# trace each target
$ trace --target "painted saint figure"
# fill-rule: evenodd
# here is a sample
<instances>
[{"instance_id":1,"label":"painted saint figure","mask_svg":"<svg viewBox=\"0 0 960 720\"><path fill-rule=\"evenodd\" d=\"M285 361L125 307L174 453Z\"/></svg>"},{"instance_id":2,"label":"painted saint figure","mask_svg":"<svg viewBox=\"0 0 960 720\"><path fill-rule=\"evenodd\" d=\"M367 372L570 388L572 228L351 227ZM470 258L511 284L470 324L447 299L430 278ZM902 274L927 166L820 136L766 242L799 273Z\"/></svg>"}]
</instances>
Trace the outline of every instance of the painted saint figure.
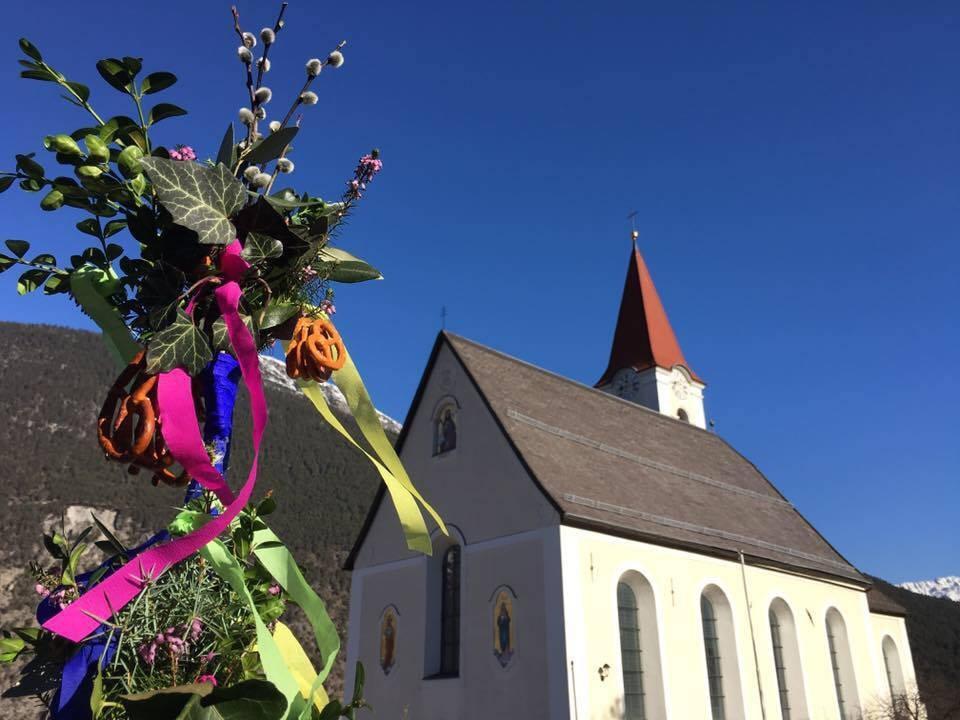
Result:
<instances>
[{"instance_id":1,"label":"painted saint figure","mask_svg":"<svg viewBox=\"0 0 960 720\"><path fill-rule=\"evenodd\" d=\"M380 658L380 664L385 675L389 674L395 663L396 640L397 624L396 618L393 608L388 608L384 613L381 625Z\"/></svg>"},{"instance_id":2,"label":"painted saint figure","mask_svg":"<svg viewBox=\"0 0 960 720\"><path fill-rule=\"evenodd\" d=\"M494 608L494 653L502 667L506 667L512 659L514 652L514 634L511 598L505 589L498 594Z\"/></svg>"},{"instance_id":3,"label":"painted saint figure","mask_svg":"<svg viewBox=\"0 0 960 720\"><path fill-rule=\"evenodd\" d=\"M436 454L442 454L454 449L457 443L457 430L454 418L454 412L452 407L446 407L437 419L436 430Z\"/></svg>"}]
</instances>

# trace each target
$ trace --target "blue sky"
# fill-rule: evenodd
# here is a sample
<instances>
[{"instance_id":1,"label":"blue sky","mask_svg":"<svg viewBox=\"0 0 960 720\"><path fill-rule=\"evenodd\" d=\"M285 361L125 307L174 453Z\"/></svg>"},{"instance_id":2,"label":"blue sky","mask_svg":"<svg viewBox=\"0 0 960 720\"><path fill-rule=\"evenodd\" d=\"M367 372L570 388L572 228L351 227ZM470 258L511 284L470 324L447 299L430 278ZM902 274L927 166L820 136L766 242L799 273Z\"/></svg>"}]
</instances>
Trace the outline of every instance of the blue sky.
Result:
<instances>
[{"instance_id":1,"label":"blue sky","mask_svg":"<svg viewBox=\"0 0 960 720\"><path fill-rule=\"evenodd\" d=\"M719 432L753 461L858 568L897 581L960 573L960 443L957 439L960 353L957 286L960 143L956 69L960 64L960 14L953 3L762 3L374 2L322 5L292 0L269 77L278 114L301 81L302 63L347 38L345 67L320 77L321 104L307 112L295 152L294 186L331 197L338 193L360 154L378 145L386 164L340 242L384 271L385 281L346 288L338 294L338 322L380 407L403 418L446 306L449 329L572 378L592 384L605 367L629 250L628 213L637 209L643 250L689 363L708 382L707 409ZM18 80L16 37L28 35L55 66L94 88L93 104L107 114L131 112L120 95L99 80L93 63L106 55L143 55L147 70L171 70L182 80L159 99L182 104L192 113L157 126L160 141L188 143L209 156L245 96L227 2L114 2L90 1L78 12L74 3L18 3L6 8L0 67L9 119L0 145L10 167L15 153L41 149L42 134L69 131L85 123L47 84ZM5 235L63 255L82 247L74 210L40 214L37 198L12 189L0 198ZM0 277L0 319L90 326L66 299L16 296L12 271ZM246 1L240 5L244 25L255 30L274 21L274 3Z\"/></svg>"}]
</instances>

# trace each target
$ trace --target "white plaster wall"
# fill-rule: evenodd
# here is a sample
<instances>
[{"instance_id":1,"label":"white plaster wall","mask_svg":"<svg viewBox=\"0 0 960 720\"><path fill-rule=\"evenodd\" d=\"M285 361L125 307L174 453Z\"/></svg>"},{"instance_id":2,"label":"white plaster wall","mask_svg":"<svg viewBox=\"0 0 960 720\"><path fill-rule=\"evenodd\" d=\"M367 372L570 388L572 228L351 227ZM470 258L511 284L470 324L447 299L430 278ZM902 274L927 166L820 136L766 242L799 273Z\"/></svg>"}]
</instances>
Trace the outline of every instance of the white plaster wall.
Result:
<instances>
[{"instance_id":1,"label":"white plaster wall","mask_svg":"<svg viewBox=\"0 0 960 720\"><path fill-rule=\"evenodd\" d=\"M725 593L732 609L744 709L742 715L728 711L728 717L761 718L759 678L767 719L780 720L780 711L767 611L774 598L783 598L795 617L808 716L817 720L838 720L839 716L823 618L831 606L842 614L849 637L860 706L887 687L880 652L880 633L895 632L899 649L909 650L901 620L869 614L865 592L853 587L764 568L746 566L746 577L752 609L748 612L740 563L651 545L568 527L560 528L565 595L566 653L574 668L569 698L573 708L569 717L596 720L621 717L622 690L615 594L617 580L629 569L642 573L652 585L659 619L660 651L666 698L666 717L672 720L709 720L710 712L699 605L702 588L713 583ZM752 617L758 662L754 662L750 623ZM601 681L598 668L610 664L609 678ZM912 663L905 652L902 663L912 676Z\"/></svg>"},{"instance_id":2,"label":"white plaster wall","mask_svg":"<svg viewBox=\"0 0 960 720\"><path fill-rule=\"evenodd\" d=\"M656 383L658 398L658 409L663 414L677 419L679 410L683 409L687 414L689 423L705 430L706 424L703 395L704 385L694 381L681 369L676 367L670 370L657 367L652 370L656 376Z\"/></svg>"},{"instance_id":3,"label":"white plaster wall","mask_svg":"<svg viewBox=\"0 0 960 720\"><path fill-rule=\"evenodd\" d=\"M904 618L876 613L871 613L870 618L872 629L872 635L878 660L878 667L880 675L877 680L878 688L878 695L870 699L870 703L885 703L889 698L888 686L882 651L882 644L885 637L889 636L895 644L907 692L911 692L916 686L915 670Z\"/></svg>"},{"instance_id":4,"label":"white plaster wall","mask_svg":"<svg viewBox=\"0 0 960 720\"><path fill-rule=\"evenodd\" d=\"M561 617L559 531L556 527L466 546L462 557L461 640L460 674L458 678L424 678L426 624L437 620L427 616L427 592L440 592L427 584L427 558L399 561L354 571L352 588L347 687L352 688L354 662L359 658L366 670L365 695L379 718L421 720L487 720L491 718L518 718L537 720L564 716L564 666ZM516 654L507 668L502 668L493 653L493 592L506 584L517 594L513 601ZM383 610L391 603L398 611L396 663L389 676L384 674L379 664L379 625ZM551 698L552 690L560 701Z\"/></svg>"},{"instance_id":5,"label":"white plaster wall","mask_svg":"<svg viewBox=\"0 0 960 720\"><path fill-rule=\"evenodd\" d=\"M530 479L452 351L445 344L439 352L415 416L411 420L400 457L414 484L444 519L457 525L469 544L557 524L557 512ZM389 499L385 496L356 560L355 567L361 568L415 556L405 548L399 522ZM433 415L438 403L454 397L461 408L457 412L457 448L443 455L433 457Z\"/></svg>"}]
</instances>

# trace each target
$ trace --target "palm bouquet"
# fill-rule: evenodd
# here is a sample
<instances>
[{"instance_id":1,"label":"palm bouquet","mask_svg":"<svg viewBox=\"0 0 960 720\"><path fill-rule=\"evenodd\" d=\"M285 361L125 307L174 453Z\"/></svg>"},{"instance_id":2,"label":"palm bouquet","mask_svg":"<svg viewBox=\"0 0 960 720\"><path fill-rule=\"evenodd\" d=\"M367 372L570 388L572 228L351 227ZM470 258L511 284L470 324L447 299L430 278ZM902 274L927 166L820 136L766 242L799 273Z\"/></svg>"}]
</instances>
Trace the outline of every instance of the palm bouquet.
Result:
<instances>
[{"instance_id":1,"label":"palm bouquet","mask_svg":"<svg viewBox=\"0 0 960 720\"><path fill-rule=\"evenodd\" d=\"M284 112L273 118L274 94L266 82L288 3L283 3L274 23L255 33L243 29L237 9L231 9L245 91L237 122L230 123L215 154L202 160L190 145L163 146L155 140L155 125L187 111L151 97L177 83L169 71L145 72L140 57L105 58L97 63L97 72L112 89L128 97L136 115L101 116L91 103L91 90L55 69L29 40L20 39L22 77L58 86L66 100L89 117L86 126L45 136L46 156L17 154L15 170L0 173L0 193L16 183L24 191L39 194L41 210L75 209L83 216L75 226L90 244L62 263L49 253L32 254L26 241L8 240L0 271L21 267L18 293L68 294L97 325L122 370L106 394L97 422L97 439L106 457L150 478L153 485L184 487L182 511L137 547L127 547L97 519L75 538L57 532L43 538L51 560L32 567L39 599L37 627L6 630L0 640L0 661L26 660L19 683L4 694L38 697L54 718L351 718L364 706L361 668L350 699L330 701L322 687L339 650L339 639L323 604L265 518L277 508L272 496L255 499L258 454L268 416L257 352L283 342L287 369L324 419L367 455L387 485L411 549L431 552L422 507L444 525L413 487L384 432L343 339L332 322L335 284L379 279L380 272L332 242L382 166L378 150L363 154L335 202L289 187L293 146L304 112L319 102L317 80L344 65L343 43L304 64L304 80ZM244 482L236 489L225 481L233 435L234 402L241 382L250 397L254 459ZM318 385L332 379L344 393L365 442L361 447L327 406ZM282 619L289 604L300 607L311 624L318 669ZM125 233L135 253L115 241ZM97 562L87 560L94 547L103 554Z\"/></svg>"}]
</instances>

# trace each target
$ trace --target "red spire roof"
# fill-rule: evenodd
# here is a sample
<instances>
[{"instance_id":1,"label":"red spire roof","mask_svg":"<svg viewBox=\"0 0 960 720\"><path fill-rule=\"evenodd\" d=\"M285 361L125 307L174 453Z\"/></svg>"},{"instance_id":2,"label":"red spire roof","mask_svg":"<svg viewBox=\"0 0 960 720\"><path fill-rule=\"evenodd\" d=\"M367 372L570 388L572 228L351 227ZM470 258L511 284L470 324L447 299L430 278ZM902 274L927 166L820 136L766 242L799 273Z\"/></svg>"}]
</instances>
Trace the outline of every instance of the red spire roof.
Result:
<instances>
[{"instance_id":1,"label":"red spire roof","mask_svg":"<svg viewBox=\"0 0 960 720\"><path fill-rule=\"evenodd\" d=\"M639 250L633 245L608 367L596 385L598 387L609 383L617 370L630 367L640 371L656 366L667 369L681 364L696 381L703 382L694 373L686 361L666 314L648 269Z\"/></svg>"}]
</instances>

